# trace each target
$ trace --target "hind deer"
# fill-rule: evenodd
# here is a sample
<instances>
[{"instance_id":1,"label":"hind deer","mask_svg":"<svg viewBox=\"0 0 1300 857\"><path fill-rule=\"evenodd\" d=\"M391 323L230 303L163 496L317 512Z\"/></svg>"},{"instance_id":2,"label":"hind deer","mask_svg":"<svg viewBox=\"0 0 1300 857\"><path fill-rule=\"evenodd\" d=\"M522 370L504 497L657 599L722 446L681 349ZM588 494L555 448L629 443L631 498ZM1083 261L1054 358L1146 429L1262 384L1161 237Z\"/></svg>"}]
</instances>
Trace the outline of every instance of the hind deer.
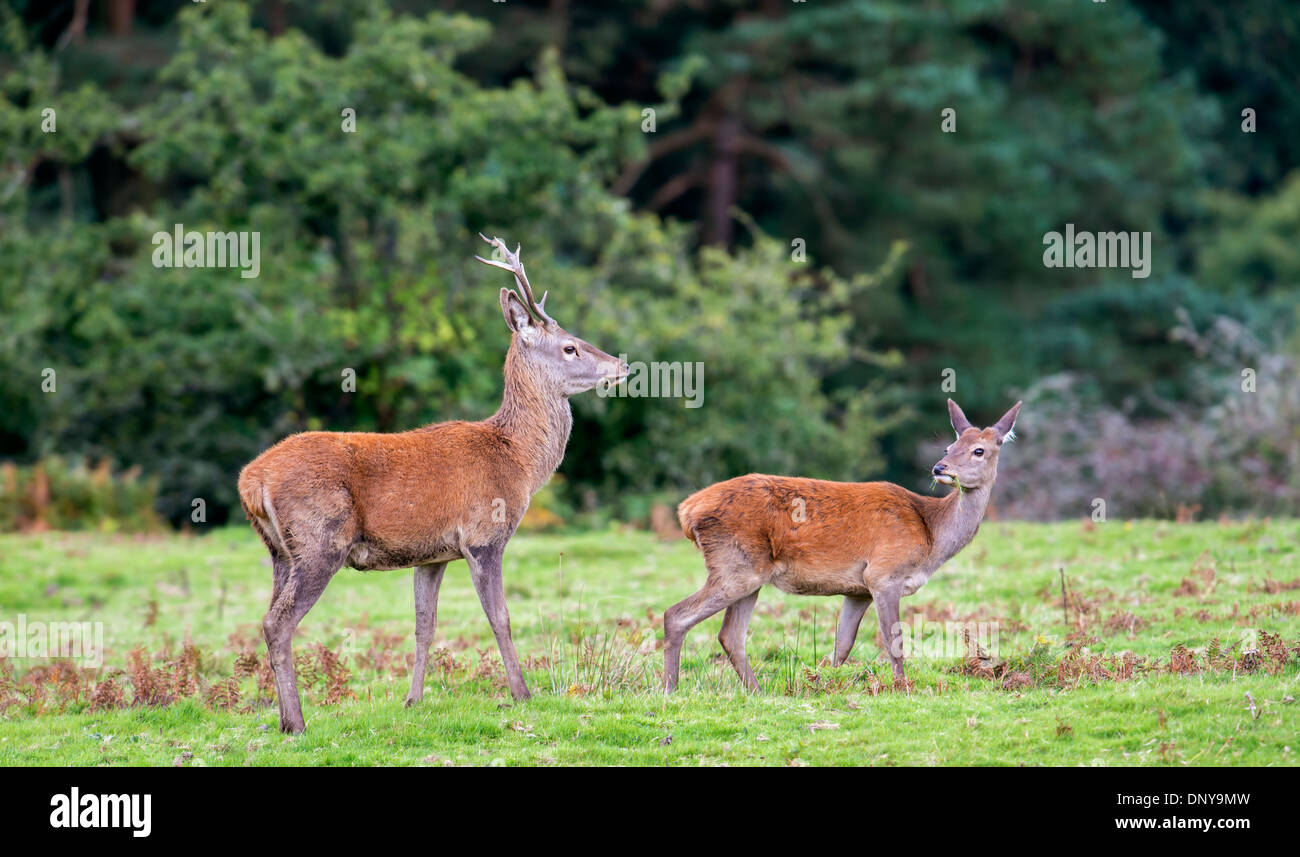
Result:
<instances>
[{"instance_id":1,"label":"hind deer","mask_svg":"<svg viewBox=\"0 0 1300 857\"><path fill-rule=\"evenodd\" d=\"M275 681L282 732L299 733L304 727L290 642L294 631L341 566L370 571L415 567L416 654L407 706L422 699L428 654L435 632L438 593L447 562L464 559L499 648L512 696L519 701L530 697L512 640L502 581L502 556L534 493L548 481L563 457L573 422L568 397L627 377L627 364L563 330L545 311L546 294L537 302L521 262L500 239L482 237L502 254L504 261L475 258L512 273L520 293L502 287L499 304L512 335L504 366L505 385L501 406L493 416L480 422L450 421L399 433L306 432L291 436L262 453L242 470L238 485L242 507L271 554L274 586L263 628Z\"/></svg>"},{"instance_id":2,"label":"hind deer","mask_svg":"<svg viewBox=\"0 0 1300 857\"><path fill-rule=\"evenodd\" d=\"M686 633L696 624L725 608L719 642L748 690L760 690L745 653L745 636L761 586L769 584L789 593L808 595L843 595L833 661L837 667L848 658L866 609L874 602L896 683L905 684L898 601L918 591L939 568L973 539L984 514L995 482L999 449L1010 438L1021 403L1017 402L996 424L983 430L972 426L956 403L949 399L950 422L958 437L931 471L936 481L957 487L944 498L926 497L887 482L852 483L752 474L717 483L685 499L677 510L682 529L704 555L708 579L699 591L664 611L665 691L676 689L681 649Z\"/></svg>"}]
</instances>

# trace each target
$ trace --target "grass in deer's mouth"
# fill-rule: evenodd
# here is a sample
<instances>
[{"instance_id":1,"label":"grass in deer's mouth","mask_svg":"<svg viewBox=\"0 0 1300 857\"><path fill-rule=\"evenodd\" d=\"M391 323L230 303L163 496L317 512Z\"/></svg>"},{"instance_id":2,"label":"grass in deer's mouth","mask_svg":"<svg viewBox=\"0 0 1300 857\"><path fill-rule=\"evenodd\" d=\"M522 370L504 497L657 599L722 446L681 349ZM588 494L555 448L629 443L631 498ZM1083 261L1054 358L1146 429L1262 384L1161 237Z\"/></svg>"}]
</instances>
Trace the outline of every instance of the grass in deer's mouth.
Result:
<instances>
[{"instance_id":1,"label":"grass in deer's mouth","mask_svg":"<svg viewBox=\"0 0 1300 857\"><path fill-rule=\"evenodd\" d=\"M944 474L949 477L952 481L944 484L950 484L956 487L957 491L960 493L964 493L964 489L960 482L960 478L954 474ZM937 477L932 477L930 489L933 492L938 484L940 484Z\"/></svg>"}]
</instances>

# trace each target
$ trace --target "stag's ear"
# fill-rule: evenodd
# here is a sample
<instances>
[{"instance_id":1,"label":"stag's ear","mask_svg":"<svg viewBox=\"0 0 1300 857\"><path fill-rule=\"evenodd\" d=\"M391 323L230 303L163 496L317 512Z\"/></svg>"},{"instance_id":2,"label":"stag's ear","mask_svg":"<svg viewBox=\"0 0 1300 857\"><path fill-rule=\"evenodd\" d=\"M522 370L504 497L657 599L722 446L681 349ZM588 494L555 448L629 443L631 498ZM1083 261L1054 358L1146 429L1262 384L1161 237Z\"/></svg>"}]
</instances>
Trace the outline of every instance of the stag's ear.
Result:
<instances>
[{"instance_id":1,"label":"stag's ear","mask_svg":"<svg viewBox=\"0 0 1300 857\"><path fill-rule=\"evenodd\" d=\"M965 430L973 427L960 408L952 399L948 399L947 401L951 424L954 430L959 437Z\"/></svg>"},{"instance_id":2,"label":"stag's ear","mask_svg":"<svg viewBox=\"0 0 1300 857\"><path fill-rule=\"evenodd\" d=\"M998 439L999 445L1006 439L1014 440L1014 425L1017 418L1019 409L1021 408L1022 402L1018 401L993 427Z\"/></svg>"},{"instance_id":3,"label":"stag's ear","mask_svg":"<svg viewBox=\"0 0 1300 857\"><path fill-rule=\"evenodd\" d=\"M501 306L506 323L513 332L518 333L525 342L531 344L536 335L537 328L533 319L523 302L513 290L506 288L502 288L500 294Z\"/></svg>"}]
</instances>

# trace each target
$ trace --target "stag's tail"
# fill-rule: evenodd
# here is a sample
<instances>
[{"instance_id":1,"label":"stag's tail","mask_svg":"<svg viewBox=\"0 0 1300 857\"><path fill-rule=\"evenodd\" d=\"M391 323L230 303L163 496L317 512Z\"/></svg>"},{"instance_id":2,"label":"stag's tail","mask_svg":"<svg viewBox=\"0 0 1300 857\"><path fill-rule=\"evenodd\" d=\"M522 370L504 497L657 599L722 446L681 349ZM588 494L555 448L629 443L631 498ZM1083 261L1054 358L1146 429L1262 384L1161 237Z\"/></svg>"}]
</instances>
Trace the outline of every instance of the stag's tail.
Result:
<instances>
[{"instance_id":1,"label":"stag's tail","mask_svg":"<svg viewBox=\"0 0 1300 857\"><path fill-rule=\"evenodd\" d=\"M255 461L244 468L239 479L238 488L241 504L252 525L262 538L272 552L276 552L287 558L291 556L273 506L269 489L263 481L261 472Z\"/></svg>"}]
</instances>

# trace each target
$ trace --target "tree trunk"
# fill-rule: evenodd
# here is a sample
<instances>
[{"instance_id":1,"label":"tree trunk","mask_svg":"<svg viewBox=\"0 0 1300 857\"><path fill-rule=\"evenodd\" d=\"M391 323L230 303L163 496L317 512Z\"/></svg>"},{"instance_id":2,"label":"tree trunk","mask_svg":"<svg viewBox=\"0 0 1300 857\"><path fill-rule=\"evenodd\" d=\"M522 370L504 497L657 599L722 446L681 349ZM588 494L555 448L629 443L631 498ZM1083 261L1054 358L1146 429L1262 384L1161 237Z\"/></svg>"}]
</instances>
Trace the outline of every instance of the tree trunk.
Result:
<instances>
[{"instance_id":1,"label":"tree trunk","mask_svg":"<svg viewBox=\"0 0 1300 857\"><path fill-rule=\"evenodd\" d=\"M550 0L547 13L552 42L557 49L558 57L563 68L566 53L569 25L569 12L570 0Z\"/></svg>"},{"instance_id":2,"label":"tree trunk","mask_svg":"<svg viewBox=\"0 0 1300 857\"><path fill-rule=\"evenodd\" d=\"M136 4L134 0L110 0L108 14L110 32L115 36L125 36L131 33Z\"/></svg>"},{"instance_id":3,"label":"tree trunk","mask_svg":"<svg viewBox=\"0 0 1300 857\"><path fill-rule=\"evenodd\" d=\"M723 108L725 112L716 124L713 142L713 158L708 171L704 243L730 246L732 239L732 220L731 209L736 202L738 190L738 157L741 135L740 119L728 108Z\"/></svg>"},{"instance_id":4,"label":"tree trunk","mask_svg":"<svg viewBox=\"0 0 1300 857\"><path fill-rule=\"evenodd\" d=\"M269 34L273 39L283 34L287 27L287 8L284 0L268 0L267 7L267 28Z\"/></svg>"}]
</instances>

